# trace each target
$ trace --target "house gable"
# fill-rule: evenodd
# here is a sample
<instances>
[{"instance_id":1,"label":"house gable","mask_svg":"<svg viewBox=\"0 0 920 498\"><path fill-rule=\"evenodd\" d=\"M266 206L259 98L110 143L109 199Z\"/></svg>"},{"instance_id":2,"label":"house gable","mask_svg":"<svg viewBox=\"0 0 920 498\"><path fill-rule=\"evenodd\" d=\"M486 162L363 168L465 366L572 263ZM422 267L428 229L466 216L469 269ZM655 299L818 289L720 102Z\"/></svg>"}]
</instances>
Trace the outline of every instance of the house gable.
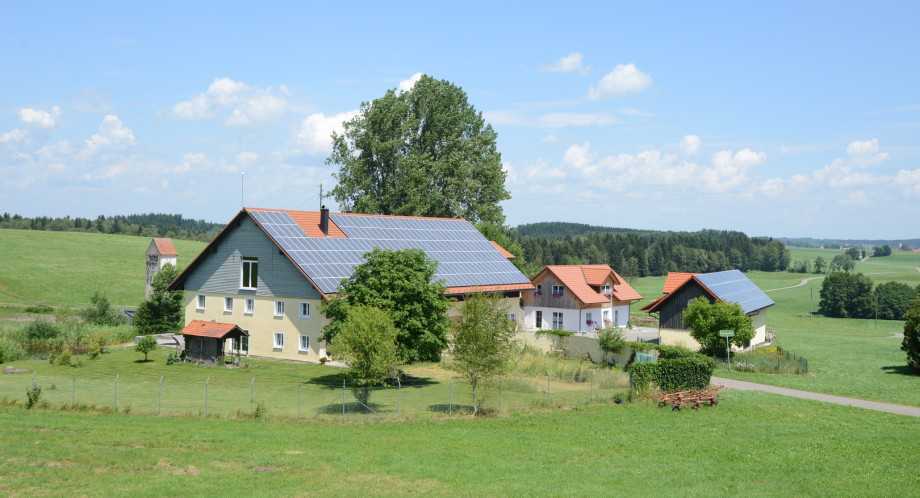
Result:
<instances>
[{"instance_id":1,"label":"house gable","mask_svg":"<svg viewBox=\"0 0 920 498\"><path fill-rule=\"evenodd\" d=\"M252 219L247 216L239 216L201 253L187 273L182 276L185 291L232 294L251 294L261 296L279 296L303 299L322 299L321 295L303 274ZM255 290L241 289L241 275L242 261L244 257L258 259L257 284Z\"/></svg>"}]
</instances>

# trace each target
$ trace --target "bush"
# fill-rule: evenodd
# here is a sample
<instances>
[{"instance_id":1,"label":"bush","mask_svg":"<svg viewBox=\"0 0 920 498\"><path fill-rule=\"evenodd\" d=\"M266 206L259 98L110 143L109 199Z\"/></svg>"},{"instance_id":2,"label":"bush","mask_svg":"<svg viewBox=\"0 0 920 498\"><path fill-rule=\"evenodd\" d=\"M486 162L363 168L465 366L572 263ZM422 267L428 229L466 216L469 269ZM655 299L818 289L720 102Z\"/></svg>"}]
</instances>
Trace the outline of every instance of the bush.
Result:
<instances>
[{"instance_id":1,"label":"bush","mask_svg":"<svg viewBox=\"0 0 920 498\"><path fill-rule=\"evenodd\" d=\"M26 339L30 346L35 346L39 349L43 348L49 340L57 338L61 332L60 327L56 324L39 318L27 325L25 329Z\"/></svg>"},{"instance_id":2,"label":"bush","mask_svg":"<svg viewBox=\"0 0 920 498\"><path fill-rule=\"evenodd\" d=\"M907 363L916 373L920 373L920 299L913 301L911 307L905 315L906 322L904 326L903 333L904 337L902 341L901 349L907 354Z\"/></svg>"},{"instance_id":3,"label":"bush","mask_svg":"<svg viewBox=\"0 0 920 498\"><path fill-rule=\"evenodd\" d=\"M123 325L125 321L122 313L112 306L104 292L96 291L90 299L91 305L81 310L80 315L86 322L97 325L110 326Z\"/></svg>"},{"instance_id":4,"label":"bush","mask_svg":"<svg viewBox=\"0 0 920 498\"><path fill-rule=\"evenodd\" d=\"M675 359L661 359L657 363L633 364L630 369L634 392L643 393L648 392L650 382L657 384L662 391L672 392L690 389L703 389L710 384L712 372L715 367L715 361L711 358L695 352L686 357Z\"/></svg>"},{"instance_id":5,"label":"bush","mask_svg":"<svg viewBox=\"0 0 920 498\"><path fill-rule=\"evenodd\" d=\"M0 363L6 363L22 359L27 356L26 352L19 343L6 337L0 337Z\"/></svg>"},{"instance_id":6,"label":"bush","mask_svg":"<svg viewBox=\"0 0 920 498\"><path fill-rule=\"evenodd\" d=\"M40 398L41 394L41 387L35 386L27 390L27 408L30 409L37 404Z\"/></svg>"},{"instance_id":7,"label":"bush","mask_svg":"<svg viewBox=\"0 0 920 498\"><path fill-rule=\"evenodd\" d=\"M598 346L604 354L604 360L606 361L608 356L614 354L619 353L627 342L623 338L623 332L620 328L606 327L599 331L598 336Z\"/></svg>"}]
</instances>

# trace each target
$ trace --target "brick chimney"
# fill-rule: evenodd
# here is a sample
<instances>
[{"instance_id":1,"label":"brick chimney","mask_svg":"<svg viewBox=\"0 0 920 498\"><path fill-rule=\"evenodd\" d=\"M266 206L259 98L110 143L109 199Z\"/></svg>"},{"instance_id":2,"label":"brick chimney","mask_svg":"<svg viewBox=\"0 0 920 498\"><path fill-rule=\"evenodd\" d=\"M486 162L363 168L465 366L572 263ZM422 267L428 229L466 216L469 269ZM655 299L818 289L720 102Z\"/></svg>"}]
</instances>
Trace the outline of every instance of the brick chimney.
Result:
<instances>
[{"instance_id":1,"label":"brick chimney","mask_svg":"<svg viewBox=\"0 0 920 498\"><path fill-rule=\"evenodd\" d=\"M321 217L319 226L324 235L328 237L329 235L329 210L324 204L320 211Z\"/></svg>"}]
</instances>

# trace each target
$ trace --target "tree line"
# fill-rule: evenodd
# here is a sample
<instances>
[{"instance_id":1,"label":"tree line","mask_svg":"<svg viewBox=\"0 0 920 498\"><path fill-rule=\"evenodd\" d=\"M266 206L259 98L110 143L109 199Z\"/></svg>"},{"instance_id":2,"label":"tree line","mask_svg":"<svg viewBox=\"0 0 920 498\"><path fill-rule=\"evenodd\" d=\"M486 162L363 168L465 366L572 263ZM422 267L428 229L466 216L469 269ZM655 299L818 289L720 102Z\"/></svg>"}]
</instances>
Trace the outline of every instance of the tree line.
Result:
<instances>
[{"instance_id":1,"label":"tree line","mask_svg":"<svg viewBox=\"0 0 920 498\"><path fill-rule=\"evenodd\" d=\"M574 224L544 223L547 230L535 231L528 225L511 229L509 235L523 253L525 273L534 274L546 265L609 264L625 278L665 275L673 271L704 273L734 269L742 270L781 271L788 269L791 259L789 251L783 243L771 238L749 237L743 233L734 231L706 230L695 232L662 232L614 229L610 231L590 230L580 235L570 230Z\"/></svg>"},{"instance_id":2,"label":"tree line","mask_svg":"<svg viewBox=\"0 0 920 498\"><path fill-rule=\"evenodd\" d=\"M4 213L0 218L0 228L31 230L103 233L150 237L167 237L184 240L209 241L223 228L223 224L185 218L179 214L167 214L157 213L107 216L101 215L94 219L67 216L54 218L44 216L31 218L15 214Z\"/></svg>"}]
</instances>

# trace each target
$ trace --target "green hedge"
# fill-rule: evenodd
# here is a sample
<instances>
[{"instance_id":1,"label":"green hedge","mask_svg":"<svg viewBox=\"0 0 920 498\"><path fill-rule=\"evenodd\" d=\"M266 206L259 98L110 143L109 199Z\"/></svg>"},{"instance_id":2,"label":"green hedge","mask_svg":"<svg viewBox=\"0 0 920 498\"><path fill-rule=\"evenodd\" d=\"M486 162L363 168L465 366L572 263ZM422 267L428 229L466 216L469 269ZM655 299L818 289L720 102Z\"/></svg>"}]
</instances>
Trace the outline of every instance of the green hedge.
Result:
<instances>
[{"instance_id":1,"label":"green hedge","mask_svg":"<svg viewBox=\"0 0 920 498\"><path fill-rule=\"evenodd\" d=\"M641 364L633 364L630 369L631 381L634 391L641 393L648 392L649 384L654 381L663 392L672 392L690 389L703 389L709 385L715 364L713 359L701 354L694 353L682 358L672 359L660 359L657 363Z\"/></svg>"}]
</instances>

